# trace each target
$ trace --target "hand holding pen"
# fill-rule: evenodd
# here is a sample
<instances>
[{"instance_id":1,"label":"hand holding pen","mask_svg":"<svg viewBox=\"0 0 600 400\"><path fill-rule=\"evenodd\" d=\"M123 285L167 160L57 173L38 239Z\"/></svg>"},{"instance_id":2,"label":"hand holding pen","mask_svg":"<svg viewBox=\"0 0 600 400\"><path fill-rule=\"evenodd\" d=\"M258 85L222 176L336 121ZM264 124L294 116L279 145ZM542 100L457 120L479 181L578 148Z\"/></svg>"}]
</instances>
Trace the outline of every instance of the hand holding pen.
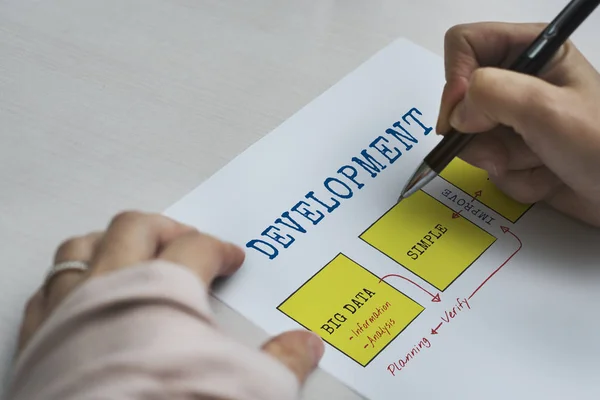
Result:
<instances>
[{"instance_id":1,"label":"hand holding pen","mask_svg":"<svg viewBox=\"0 0 600 400\"><path fill-rule=\"evenodd\" d=\"M531 203L544 200L559 210L600 226L600 212L595 205L600 204L600 75L567 38L600 2L574 0L550 25L483 23L458 26L448 31L445 41L446 86L443 93L437 130L446 136L426 158L419 171L407 185L401 198L406 198L429 182L457 155L476 166L485 169L497 186L518 201ZM505 66L507 61L512 63L508 70L489 66Z\"/></svg>"}]
</instances>

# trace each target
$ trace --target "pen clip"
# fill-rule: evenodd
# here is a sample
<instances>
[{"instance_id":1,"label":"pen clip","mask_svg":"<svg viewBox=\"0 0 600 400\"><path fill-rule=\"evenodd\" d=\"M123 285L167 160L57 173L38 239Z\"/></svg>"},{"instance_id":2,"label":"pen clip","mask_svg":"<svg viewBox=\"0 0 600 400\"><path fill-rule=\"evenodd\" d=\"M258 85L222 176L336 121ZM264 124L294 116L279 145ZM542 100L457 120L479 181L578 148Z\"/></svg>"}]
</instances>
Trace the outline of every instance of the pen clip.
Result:
<instances>
[{"instance_id":1,"label":"pen clip","mask_svg":"<svg viewBox=\"0 0 600 400\"><path fill-rule=\"evenodd\" d=\"M573 0L566 6L546 28L544 32L544 37L549 38L559 35L569 36L576 28L598 5L599 1L595 0Z\"/></svg>"},{"instance_id":2,"label":"pen clip","mask_svg":"<svg viewBox=\"0 0 600 400\"><path fill-rule=\"evenodd\" d=\"M579 24L578 22L582 21L598 6L598 1L580 0L573 0L561 11L553 21L549 23L527 52L526 57L531 60L536 58L542 50L548 46L557 47L564 41L555 38L559 36L565 39L574 31ZM548 49L552 52L557 49Z\"/></svg>"}]
</instances>

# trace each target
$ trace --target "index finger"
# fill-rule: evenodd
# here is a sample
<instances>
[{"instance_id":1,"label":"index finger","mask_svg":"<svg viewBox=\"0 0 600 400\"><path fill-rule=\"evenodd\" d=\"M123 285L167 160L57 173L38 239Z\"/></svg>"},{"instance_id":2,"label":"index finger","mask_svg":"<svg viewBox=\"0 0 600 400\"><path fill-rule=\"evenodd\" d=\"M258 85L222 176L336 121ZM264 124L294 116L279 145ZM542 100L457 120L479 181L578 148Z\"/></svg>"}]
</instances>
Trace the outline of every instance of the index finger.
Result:
<instances>
[{"instance_id":1,"label":"index finger","mask_svg":"<svg viewBox=\"0 0 600 400\"><path fill-rule=\"evenodd\" d=\"M224 242L214 237L200 232L194 231L181 236L167 244L160 252L157 256L157 258L188 267L207 285L211 285L216 278L230 275L239 269L245 258L244 252L237 246L231 243Z\"/></svg>"}]
</instances>

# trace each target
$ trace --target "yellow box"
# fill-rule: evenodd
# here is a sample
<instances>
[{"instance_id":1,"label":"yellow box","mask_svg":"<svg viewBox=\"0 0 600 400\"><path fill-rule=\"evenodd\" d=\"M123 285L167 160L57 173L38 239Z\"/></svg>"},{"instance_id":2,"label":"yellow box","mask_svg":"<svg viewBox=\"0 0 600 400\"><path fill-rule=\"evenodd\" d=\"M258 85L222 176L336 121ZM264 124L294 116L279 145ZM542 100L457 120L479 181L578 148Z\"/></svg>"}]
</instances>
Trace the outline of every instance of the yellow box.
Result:
<instances>
[{"instance_id":1,"label":"yellow box","mask_svg":"<svg viewBox=\"0 0 600 400\"><path fill-rule=\"evenodd\" d=\"M495 242L496 238L462 216L456 216L452 210L423 191L419 191L396 205L385 214L362 234L360 238L438 289L443 291L471 265L475 260Z\"/></svg>"},{"instance_id":2,"label":"yellow box","mask_svg":"<svg viewBox=\"0 0 600 400\"><path fill-rule=\"evenodd\" d=\"M476 198L480 202L512 222L516 222L532 205L519 203L506 195L497 188L489 179L486 171L473 166L456 157L442 172L440 176L450 183L454 185L468 194Z\"/></svg>"},{"instance_id":3,"label":"yellow box","mask_svg":"<svg viewBox=\"0 0 600 400\"><path fill-rule=\"evenodd\" d=\"M422 306L346 256L341 253L330 262L281 304L276 308L306 328L318 334L328 343L364 367L372 360L424 310Z\"/></svg>"}]
</instances>

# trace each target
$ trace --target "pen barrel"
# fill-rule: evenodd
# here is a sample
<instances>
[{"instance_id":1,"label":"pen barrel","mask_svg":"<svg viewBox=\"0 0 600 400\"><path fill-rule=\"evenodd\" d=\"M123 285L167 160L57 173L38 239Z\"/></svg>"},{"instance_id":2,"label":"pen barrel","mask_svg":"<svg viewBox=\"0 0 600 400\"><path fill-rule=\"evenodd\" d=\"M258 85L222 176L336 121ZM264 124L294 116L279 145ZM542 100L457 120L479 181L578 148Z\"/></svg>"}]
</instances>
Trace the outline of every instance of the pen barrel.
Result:
<instances>
[{"instance_id":1,"label":"pen barrel","mask_svg":"<svg viewBox=\"0 0 600 400\"><path fill-rule=\"evenodd\" d=\"M438 174L440 174L443 170L464 148L473 138L474 135L460 133L457 131L453 130L446 134L443 138L425 158L424 161L430 168Z\"/></svg>"},{"instance_id":2,"label":"pen barrel","mask_svg":"<svg viewBox=\"0 0 600 400\"><path fill-rule=\"evenodd\" d=\"M551 60L560 48L568 39L572 34L600 4L600 0L572 0L559 14L553 21L549 23L546 27L524 52L513 63L508 69L517 72L530 75L537 75Z\"/></svg>"}]
</instances>

